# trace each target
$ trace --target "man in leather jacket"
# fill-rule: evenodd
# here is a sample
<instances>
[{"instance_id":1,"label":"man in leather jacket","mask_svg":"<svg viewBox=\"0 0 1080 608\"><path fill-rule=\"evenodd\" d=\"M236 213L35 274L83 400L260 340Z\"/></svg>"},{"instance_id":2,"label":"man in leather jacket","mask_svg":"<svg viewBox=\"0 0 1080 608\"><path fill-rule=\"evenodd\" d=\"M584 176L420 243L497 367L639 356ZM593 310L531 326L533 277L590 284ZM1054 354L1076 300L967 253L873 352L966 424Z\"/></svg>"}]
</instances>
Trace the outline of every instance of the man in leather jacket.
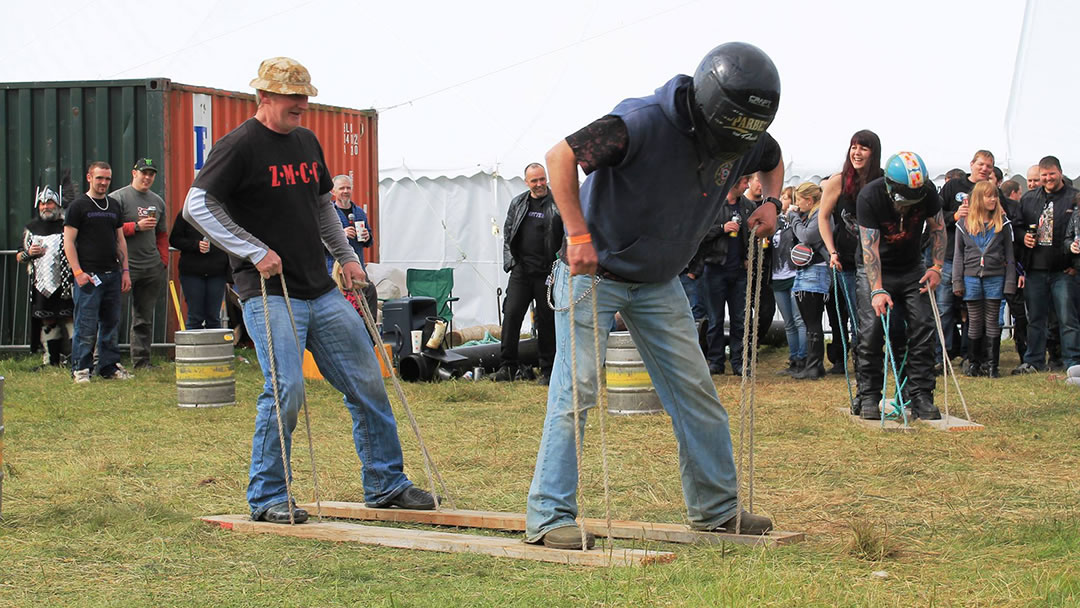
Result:
<instances>
[{"instance_id":1,"label":"man in leather jacket","mask_svg":"<svg viewBox=\"0 0 1080 608\"><path fill-rule=\"evenodd\" d=\"M546 171L540 163L532 163L526 167L524 177L529 190L518 195L510 203L503 232L504 242L504 270L510 273L505 301L502 334L502 365L494 378L501 381L532 378L532 368L520 366L518 353L521 325L530 303L534 303L534 324L537 330L540 374L537 382L547 386L555 353L554 314L547 302L546 279L561 246L564 233L561 217L548 187Z\"/></svg>"}]
</instances>

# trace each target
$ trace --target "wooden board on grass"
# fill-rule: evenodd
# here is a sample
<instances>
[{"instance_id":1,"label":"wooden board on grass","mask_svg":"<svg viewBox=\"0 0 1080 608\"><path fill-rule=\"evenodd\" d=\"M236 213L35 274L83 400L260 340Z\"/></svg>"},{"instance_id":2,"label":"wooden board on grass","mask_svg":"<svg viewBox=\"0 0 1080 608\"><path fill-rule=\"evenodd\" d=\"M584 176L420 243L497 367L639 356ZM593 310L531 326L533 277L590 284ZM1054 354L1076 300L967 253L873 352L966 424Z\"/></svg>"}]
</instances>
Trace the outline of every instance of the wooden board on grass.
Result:
<instances>
[{"instance_id":1,"label":"wooden board on grass","mask_svg":"<svg viewBox=\"0 0 1080 608\"><path fill-rule=\"evenodd\" d=\"M632 549L626 549L575 551L552 549L539 545L527 544L518 539L372 526L343 522L308 522L297 525L278 524L253 521L246 515L219 515L202 517L202 521L229 530L245 533L259 533L338 542L351 542L397 548L455 553L474 553L500 557L589 566L630 566L669 562L675 559L675 553Z\"/></svg>"},{"instance_id":2,"label":"wooden board on grass","mask_svg":"<svg viewBox=\"0 0 1080 608\"><path fill-rule=\"evenodd\" d=\"M951 415L947 416L943 415L940 420L926 420L909 418L909 426L905 428L902 421L886 420L883 426L881 420L865 420L857 416L851 415L849 408L837 408L847 414L852 421L865 428L886 431L898 431L902 432L915 430L914 423L919 422L936 430L952 432L984 430L984 425Z\"/></svg>"},{"instance_id":3,"label":"wooden board on grass","mask_svg":"<svg viewBox=\"0 0 1080 608\"><path fill-rule=\"evenodd\" d=\"M965 419L950 415L945 417L944 413L941 420L919 420L927 425L938 430L951 432L970 431L977 431L985 429L983 425Z\"/></svg>"},{"instance_id":4,"label":"wooden board on grass","mask_svg":"<svg viewBox=\"0 0 1080 608\"><path fill-rule=\"evenodd\" d=\"M403 522L520 532L525 530L525 514L515 513L443 509L438 511L398 509L380 509L370 508L361 503L326 501L321 503L322 516L371 521ZM723 542L768 546L789 544L805 540L804 533L773 531L765 535L757 536L698 531L681 524L612 520L612 538L692 544L718 544ZM599 538L607 535L606 519L585 518L585 527ZM316 503L299 505L312 514L316 513Z\"/></svg>"}]
</instances>

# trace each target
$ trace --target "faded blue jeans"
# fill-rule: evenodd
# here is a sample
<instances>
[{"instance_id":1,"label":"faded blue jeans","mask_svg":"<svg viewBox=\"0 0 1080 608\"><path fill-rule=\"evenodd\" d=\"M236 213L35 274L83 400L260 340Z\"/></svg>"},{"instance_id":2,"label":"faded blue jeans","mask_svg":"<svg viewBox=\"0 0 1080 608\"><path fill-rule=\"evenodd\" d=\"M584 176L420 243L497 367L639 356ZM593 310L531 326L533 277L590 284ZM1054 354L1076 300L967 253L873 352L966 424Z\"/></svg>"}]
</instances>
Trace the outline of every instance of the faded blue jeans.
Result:
<instances>
[{"instance_id":1,"label":"faded blue jeans","mask_svg":"<svg viewBox=\"0 0 1080 608\"><path fill-rule=\"evenodd\" d=\"M344 394L344 402L352 418L355 449L361 461L365 503L383 504L412 485L403 472L403 459L395 422L371 341L361 318L340 293L335 289L313 300L291 299L299 342L310 350L321 373L334 388ZM258 398L247 496L253 519L257 519L270 506L287 500L286 485L280 447L262 299L257 295L243 302L243 311L246 328L255 345L265 380L263 391ZM268 300L287 456L291 451L291 438L302 403L302 351L298 350L284 299L280 296L269 296Z\"/></svg>"},{"instance_id":2,"label":"faded blue jeans","mask_svg":"<svg viewBox=\"0 0 1080 608\"><path fill-rule=\"evenodd\" d=\"M793 360L801 360L806 358L806 327L798 309L794 293L790 285L785 289L776 290L777 281L775 278L773 282L775 300L784 321L786 336L789 348L789 358ZM780 284L787 284L784 280Z\"/></svg>"},{"instance_id":3,"label":"faded blue jeans","mask_svg":"<svg viewBox=\"0 0 1080 608\"><path fill-rule=\"evenodd\" d=\"M1041 371L1046 369L1045 359L1048 330L1048 320L1052 307L1058 316L1062 359L1066 368L1080 363L1080 322L1077 318L1075 304L1078 298L1076 283L1073 277L1060 271L1028 270L1024 289L1028 318L1028 326L1027 331L1028 347L1023 360Z\"/></svg>"},{"instance_id":4,"label":"faded blue jeans","mask_svg":"<svg viewBox=\"0 0 1080 608\"><path fill-rule=\"evenodd\" d=\"M111 377L116 371L116 364L121 360L121 353L118 346L118 329L120 312L122 273L118 271L96 273L102 284L96 287L91 281L81 287L76 284L73 288L74 314L74 330L71 359L73 371L93 369L96 342L98 360L97 373L104 377Z\"/></svg>"},{"instance_id":5,"label":"faded blue jeans","mask_svg":"<svg viewBox=\"0 0 1080 608\"><path fill-rule=\"evenodd\" d=\"M683 494L692 527L711 530L736 515L736 473L727 414L720 402L698 342L689 303L677 276L664 283L636 284L603 279L596 287L601 364L613 315L619 310L629 329L662 404L670 417L677 441ZM591 296L587 296L575 306L576 365L571 365L569 312L556 312L556 356L548 393L547 411L535 470L529 493L526 518L526 541L537 542L552 529L573 525L577 510L577 476L571 372L576 367L581 412L578 432L584 436L586 412L596 405L597 391ZM569 304L568 267L560 262L554 273L553 300L558 308ZM592 282L592 276L575 276L573 290L575 297L583 293Z\"/></svg>"}]
</instances>

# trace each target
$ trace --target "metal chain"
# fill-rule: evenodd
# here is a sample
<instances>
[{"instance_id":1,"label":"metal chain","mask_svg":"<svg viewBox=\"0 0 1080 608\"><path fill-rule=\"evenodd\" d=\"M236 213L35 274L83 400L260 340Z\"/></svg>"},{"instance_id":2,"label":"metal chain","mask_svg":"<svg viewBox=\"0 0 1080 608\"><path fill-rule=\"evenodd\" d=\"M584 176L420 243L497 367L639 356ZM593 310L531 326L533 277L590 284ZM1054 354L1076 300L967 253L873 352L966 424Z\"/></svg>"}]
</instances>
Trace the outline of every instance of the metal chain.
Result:
<instances>
[{"instance_id":1,"label":"metal chain","mask_svg":"<svg viewBox=\"0 0 1080 608\"><path fill-rule=\"evenodd\" d=\"M554 281L554 276L555 270L560 261L557 260L553 263L551 271L545 281L548 306L555 312L567 312L575 305L579 303L592 292L594 288L602 279L599 274L594 275L593 283L579 296L566 307L562 308L557 308L554 303L552 297L552 288ZM571 288L570 293L571 298L573 294Z\"/></svg>"}]
</instances>

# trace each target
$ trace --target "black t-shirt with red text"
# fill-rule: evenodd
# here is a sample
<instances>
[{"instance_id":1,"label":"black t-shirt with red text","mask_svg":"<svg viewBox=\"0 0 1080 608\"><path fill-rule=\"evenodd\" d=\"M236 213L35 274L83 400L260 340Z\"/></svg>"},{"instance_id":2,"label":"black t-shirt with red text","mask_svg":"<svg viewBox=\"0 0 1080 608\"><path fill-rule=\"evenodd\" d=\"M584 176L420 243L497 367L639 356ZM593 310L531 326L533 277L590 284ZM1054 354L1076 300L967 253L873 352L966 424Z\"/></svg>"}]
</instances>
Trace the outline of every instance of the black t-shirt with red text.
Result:
<instances>
[{"instance_id":1,"label":"black t-shirt with red text","mask_svg":"<svg viewBox=\"0 0 1080 608\"><path fill-rule=\"evenodd\" d=\"M932 218L941 211L942 205L940 197L931 183L923 185L926 196L922 201L910 206L903 215L897 211L887 193L884 177L869 182L859 193L856 205L858 226L880 231L879 253L882 271L907 271L922 261L921 238L927 218Z\"/></svg>"},{"instance_id":2,"label":"black t-shirt with red text","mask_svg":"<svg viewBox=\"0 0 1080 608\"><path fill-rule=\"evenodd\" d=\"M315 299L335 287L326 271L325 256L319 226L321 196L332 190L332 179L319 142L310 130L298 128L286 135L274 132L252 117L214 144L204 166L192 185L204 190L222 203L233 221L280 255L290 296L302 299ZM235 284L241 299L260 295L259 273L248 259L231 258ZM267 293L282 295L280 280L267 280Z\"/></svg>"},{"instance_id":3,"label":"black t-shirt with red text","mask_svg":"<svg viewBox=\"0 0 1080 608\"><path fill-rule=\"evenodd\" d=\"M117 243L117 230L122 227L122 210L119 202L107 196L103 199L92 200L85 192L73 200L65 214L64 226L70 226L78 230L75 241L75 248L78 256L79 269L87 273L110 272L119 270Z\"/></svg>"}]
</instances>

